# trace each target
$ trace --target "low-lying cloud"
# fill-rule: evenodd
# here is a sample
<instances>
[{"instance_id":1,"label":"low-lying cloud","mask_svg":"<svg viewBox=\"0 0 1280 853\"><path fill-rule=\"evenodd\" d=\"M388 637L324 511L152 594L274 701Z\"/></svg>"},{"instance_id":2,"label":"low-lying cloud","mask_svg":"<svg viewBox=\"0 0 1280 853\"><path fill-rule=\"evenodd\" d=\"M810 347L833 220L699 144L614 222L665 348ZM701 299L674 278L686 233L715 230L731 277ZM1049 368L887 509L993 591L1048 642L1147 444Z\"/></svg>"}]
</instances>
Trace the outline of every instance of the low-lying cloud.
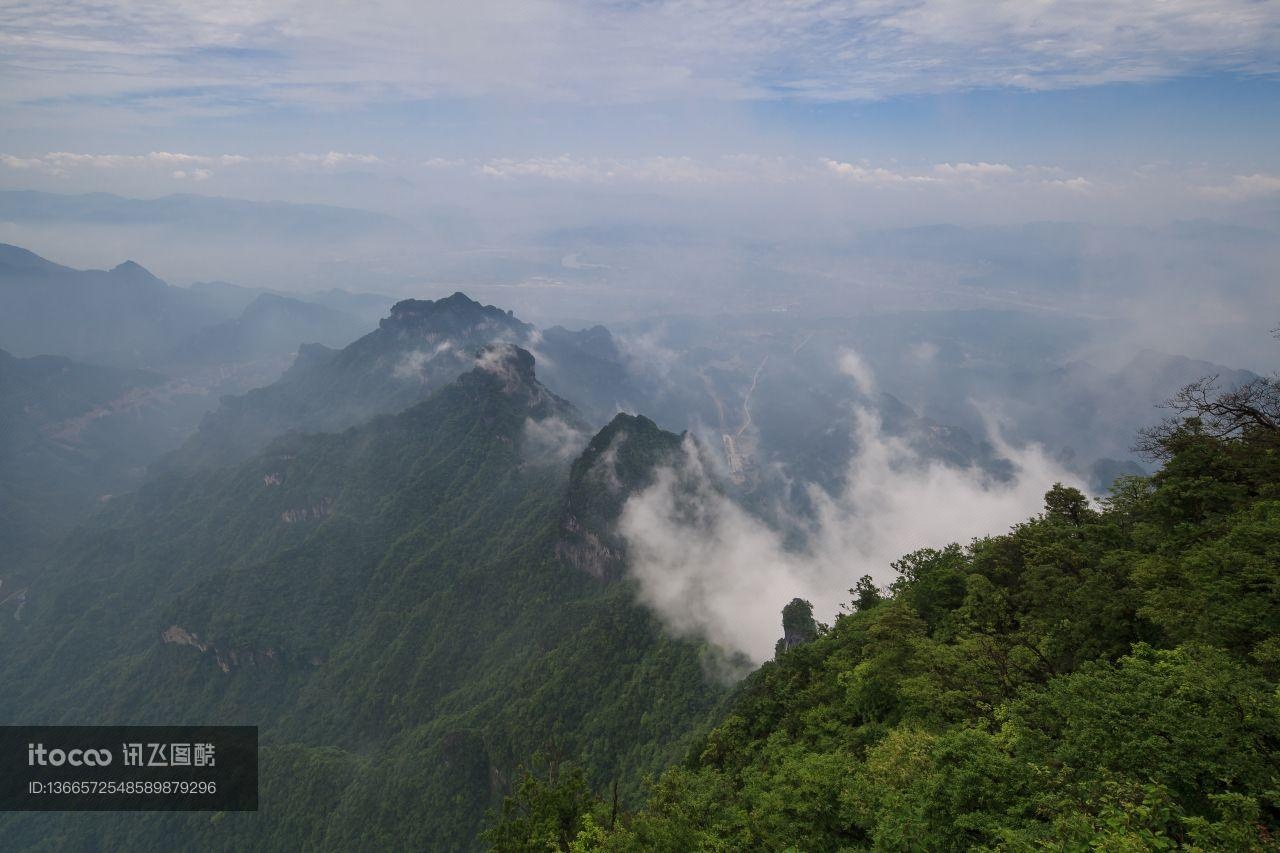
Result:
<instances>
[{"instance_id":1,"label":"low-lying cloud","mask_svg":"<svg viewBox=\"0 0 1280 853\"><path fill-rule=\"evenodd\" d=\"M552 416L538 420L527 418L524 427L522 448L525 460L537 464L561 464L569 462L579 454L590 438L588 434L558 416Z\"/></svg>"},{"instance_id":2,"label":"low-lying cloud","mask_svg":"<svg viewBox=\"0 0 1280 853\"><path fill-rule=\"evenodd\" d=\"M1002 532L1040 509L1044 492L1055 482L1073 483L1075 479L1035 446L1017 449L996 443L1015 473L1000 480L977 468L959 468L922 457L903 440L883 434L877 416L861 410L856 415L857 451L850 464L845 488L834 496L813 485L809 492L816 510L804 549L788 548L781 534L744 510L714 485L714 477L696 445L688 440L680 466L662 470L652 485L626 503L619 528L628 545L630 573L638 583L639 595L679 635L702 637L721 648L760 662L770 657L781 631L779 611L796 595L814 602L816 614L831 616L849 598L848 589L865 573L884 586L893 579L890 562L913 551Z\"/></svg>"},{"instance_id":3,"label":"low-lying cloud","mask_svg":"<svg viewBox=\"0 0 1280 853\"><path fill-rule=\"evenodd\" d=\"M428 364L443 354L451 352L454 348L451 341L443 341L431 349L419 349L408 352L392 367L392 374L399 379L419 379L425 383L429 380Z\"/></svg>"}]
</instances>

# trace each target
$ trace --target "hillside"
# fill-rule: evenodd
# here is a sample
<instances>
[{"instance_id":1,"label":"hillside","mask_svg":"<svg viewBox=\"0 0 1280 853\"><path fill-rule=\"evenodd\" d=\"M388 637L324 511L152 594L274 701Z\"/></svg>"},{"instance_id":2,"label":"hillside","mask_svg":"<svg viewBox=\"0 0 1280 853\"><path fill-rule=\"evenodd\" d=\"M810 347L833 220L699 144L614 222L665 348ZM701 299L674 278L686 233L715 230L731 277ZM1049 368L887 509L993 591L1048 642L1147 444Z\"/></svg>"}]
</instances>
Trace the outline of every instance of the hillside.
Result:
<instances>
[{"instance_id":1,"label":"hillside","mask_svg":"<svg viewBox=\"0 0 1280 853\"><path fill-rule=\"evenodd\" d=\"M1270 850L1280 836L1280 691L1280 429L1273 382L1258 381L1250 394L1200 406L1200 416L1152 432L1165 465L1154 477L1123 479L1098 509L1073 489L1056 486L1046 495L1044 511L1004 535L907 555L894 565L899 578L885 591L865 577L854 586L850 606L826 627L808 619L808 641L790 645L745 681L725 718L652 786L644 810L619 815L607 796L574 772L530 775L485 836L495 850L654 851L725 850Z\"/></svg>"},{"instance_id":2,"label":"hillside","mask_svg":"<svg viewBox=\"0 0 1280 853\"><path fill-rule=\"evenodd\" d=\"M51 545L114 493L138 486L148 463L159 453L175 448L199 419L205 400L198 389L151 372L86 364L57 356L18 358L0 349L0 582L18 583L37 553ZM0 589L0 599L10 594Z\"/></svg>"},{"instance_id":3,"label":"hillside","mask_svg":"<svg viewBox=\"0 0 1280 853\"><path fill-rule=\"evenodd\" d=\"M317 344L302 347L294 364L278 381L239 396L225 398L178 455L168 462L175 467L210 466L236 462L264 447L269 440L291 430L310 432L342 430L376 415L397 412L424 399L471 368L475 349L493 343L514 343L537 352L542 380L559 393L572 398L590 421L598 425L610 419L631 384L606 329L594 329L578 333L555 328L544 335L506 311L481 304L460 293L438 300L404 300L396 304L375 330L337 351Z\"/></svg>"},{"instance_id":4,"label":"hillside","mask_svg":"<svg viewBox=\"0 0 1280 853\"><path fill-rule=\"evenodd\" d=\"M546 421L580 425L576 411L537 382L530 354L510 346L487 349L475 367L416 406L341 433L286 437L235 468L161 478L112 503L51 556L16 620L11 606L1 606L0 717L6 721L157 722L181 719L260 725L263 743L261 812L220 817L84 815L73 823L50 815L10 814L0 818L7 849L38 849L52 836L65 848L184 849L474 849L484 814L518 778L517 767L532 753L571 756L598 784L619 779L623 802L635 802L641 778L677 757L725 690L706 679L699 647L665 638L624 581L602 579L557 557L569 527L570 495L603 507L613 498L590 498L598 476L534 439ZM679 441L642 419L621 419L611 429L637 449ZM643 484L646 462L633 454L627 477ZM589 524L609 524L608 514L596 513Z\"/></svg>"}]
</instances>

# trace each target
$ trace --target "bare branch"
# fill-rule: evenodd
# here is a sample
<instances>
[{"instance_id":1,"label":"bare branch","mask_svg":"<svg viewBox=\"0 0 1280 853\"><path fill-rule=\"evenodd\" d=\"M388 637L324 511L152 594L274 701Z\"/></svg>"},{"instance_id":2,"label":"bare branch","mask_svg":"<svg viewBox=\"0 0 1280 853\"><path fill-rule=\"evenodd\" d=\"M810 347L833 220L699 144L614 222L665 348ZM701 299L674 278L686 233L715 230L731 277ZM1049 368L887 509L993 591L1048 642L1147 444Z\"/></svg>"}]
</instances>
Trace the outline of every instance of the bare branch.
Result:
<instances>
[{"instance_id":1,"label":"bare branch","mask_svg":"<svg viewBox=\"0 0 1280 853\"><path fill-rule=\"evenodd\" d=\"M1235 439L1252 430L1280 433L1280 378L1258 377L1233 389L1221 391L1217 375L1200 379L1183 387L1164 406L1175 414L1165 418L1159 425L1140 431L1134 450L1150 458L1167 458L1170 454L1170 442L1174 437L1190 428L1198 434L1221 440Z\"/></svg>"}]
</instances>

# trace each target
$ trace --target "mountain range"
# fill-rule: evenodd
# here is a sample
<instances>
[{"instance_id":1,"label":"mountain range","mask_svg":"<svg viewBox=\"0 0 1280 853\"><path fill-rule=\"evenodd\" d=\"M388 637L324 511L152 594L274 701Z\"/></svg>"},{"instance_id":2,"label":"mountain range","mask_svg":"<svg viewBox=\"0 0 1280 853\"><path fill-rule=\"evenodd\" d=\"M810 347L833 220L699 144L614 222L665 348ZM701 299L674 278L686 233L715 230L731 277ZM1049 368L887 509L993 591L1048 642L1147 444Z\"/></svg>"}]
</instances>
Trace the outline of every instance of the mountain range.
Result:
<instances>
[{"instance_id":1,"label":"mountain range","mask_svg":"<svg viewBox=\"0 0 1280 853\"><path fill-rule=\"evenodd\" d=\"M511 790L522 763L535 752L573 754L597 780L623 779L622 797L634 800L642 777L675 759L727 690L705 674L711 650L665 636L618 572L594 571L587 560L562 559L585 541L609 537L610 517L680 440L643 419L620 415L575 464L537 442L538 428L550 420L581 426L578 412L536 380L532 355L512 345L494 345L473 356L473 367L414 406L335 434L286 436L238 465L184 476L163 476L114 501L52 554L37 578L0 615L3 657L0 717L12 721L201 720L261 726L264 810L256 815L230 815L218 822L170 815L141 823L103 815L70 830L67 842L152 847L173 843L222 848L292 846L305 825L305 846L330 849L407 844L432 849L471 849L487 810ZM50 816L12 815L2 819L6 839L25 846L51 830ZM631 450L622 465L600 455L599 444L623 439Z\"/></svg>"},{"instance_id":2,"label":"mountain range","mask_svg":"<svg viewBox=\"0 0 1280 853\"><path fill-rule=\"evenodd\" d=\"M908 463L1004 481L1017 475L975 415L997 410L980 396L999 393L1008 436L1047 444L1067 466L1075 446L1101 482L1138 472L1119 446L1165 387L1212 372L1227 389L1258 381L1256 374L1148 351L1106 370L1077 357L1071 333L1049 334L1041 318L1003 312L916 313L849 320L793 317L667 318L611 329L540 328L465 295L395 301L373 329L335 304L375 306L372 294L291 296L219 282L175 289L129 262L109 271L73 271L13 247L0 247L0 297L77 358L24 351L0 356L0 720L8 723L241 723L260 727L263 808L257 814L2 814L0 836L16 849L546 849L548 837L589 850L894 847L894 826L919 826L944 848L1008 838L1033 845L1163 797L1201 840L1238 835L1271 814L1253 797L1269 771L1247 753L1221 761L1182 742L1213 795L1202 802L1167 777L1141 782L1133 761L1102 754L1058 725L1058 706L1101 727L1107 718L1075 705L1101 694L1157 733L1162 698L1125 705L1159 666L1202 680L1217 671L1235 680L1194 700L1217 720L1231 695L1258 709L1275 664L1267 627L1274 449L1269 434L1249 441L1175 433L1168 466L1153 478L1122 479L1099 510L1077 490L1054 485L1041 514L1003 536L904 556L890 588L851 577L852 612L821 625L801 598L785 606L776 658L739 683L750 663L646 605L623 516L656 483L673 483L671 511L699 523L708 496L722 498L751 523L777 531L796 555L866 444L893 442ZM1211 743L1275 744L1266 710L1209 738ZM912 755L933 793L919 796L894 768ZM1123 787L1070 769L1077 755L1116 771ZM683 466L693 458L706 482L685 490ZM96 328L115 311L126 313L127 332ZM1222 565L1261 573L1243 586ZM13 318L0 333L23 339ZM974 777L981 801L964 799Z\"/></svg>"}]
</instances>

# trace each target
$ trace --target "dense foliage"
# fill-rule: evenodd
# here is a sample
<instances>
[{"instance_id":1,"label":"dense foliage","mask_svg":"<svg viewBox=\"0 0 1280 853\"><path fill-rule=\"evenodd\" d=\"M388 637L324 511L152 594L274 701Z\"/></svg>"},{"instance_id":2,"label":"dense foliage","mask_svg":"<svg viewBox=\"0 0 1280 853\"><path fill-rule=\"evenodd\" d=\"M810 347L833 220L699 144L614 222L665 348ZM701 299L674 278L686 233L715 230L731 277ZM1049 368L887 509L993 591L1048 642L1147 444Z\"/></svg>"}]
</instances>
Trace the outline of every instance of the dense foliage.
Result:
<instances>
[{"instance_id":1,"label":"dense foliage","mask_svg":"<svg viewBox=\"0 0 1280 853\"><path fill-rule=\"evenodd\" d=\"M1154 477L1122 479L1098 508L1076 490L1056 485L1046 496L1044 512L1003 535L908 555L894 565L899 578L884 592L863 578L853 590L854 604L810 642L793 645L747 679L727 716L652 785L643 811L621 814L611 796L568 770L529 775L484 837L496 850L957 850L961 849L1260 850L1280 847L1280 435L1257 421L1224 433L1191 418L1159 437L1166 464Z\"/></svg>"},{"instance_id":2,"label":"dense foliage","mask_svg":"<svg viewBox=\"0 0 1280 853\"><path fill-rule=\"evenodd\" d=\"M0 608L0 720L12 723L244 723L261 727L261 811L251 814L9 814L0 816L0 847L8 849L231 850L474 849L486 813L519 781L518 766L533 751L571 756L590 785L618 780L621 801L637 803L641 779L678 759L724 691L706 680L698 647L667 638L627 584L594 578L556 557L570 491L589 506L591 471L527 442L531 423L576 423L574 410L535 381L530 354L512 348L400 415L385 416L340 434L288 436L237 468L161 478L113 502L58 549L31 588L22 613ZM653 436L637 434L632 449L653 444Z\"/></svg>"}]
</instances>

